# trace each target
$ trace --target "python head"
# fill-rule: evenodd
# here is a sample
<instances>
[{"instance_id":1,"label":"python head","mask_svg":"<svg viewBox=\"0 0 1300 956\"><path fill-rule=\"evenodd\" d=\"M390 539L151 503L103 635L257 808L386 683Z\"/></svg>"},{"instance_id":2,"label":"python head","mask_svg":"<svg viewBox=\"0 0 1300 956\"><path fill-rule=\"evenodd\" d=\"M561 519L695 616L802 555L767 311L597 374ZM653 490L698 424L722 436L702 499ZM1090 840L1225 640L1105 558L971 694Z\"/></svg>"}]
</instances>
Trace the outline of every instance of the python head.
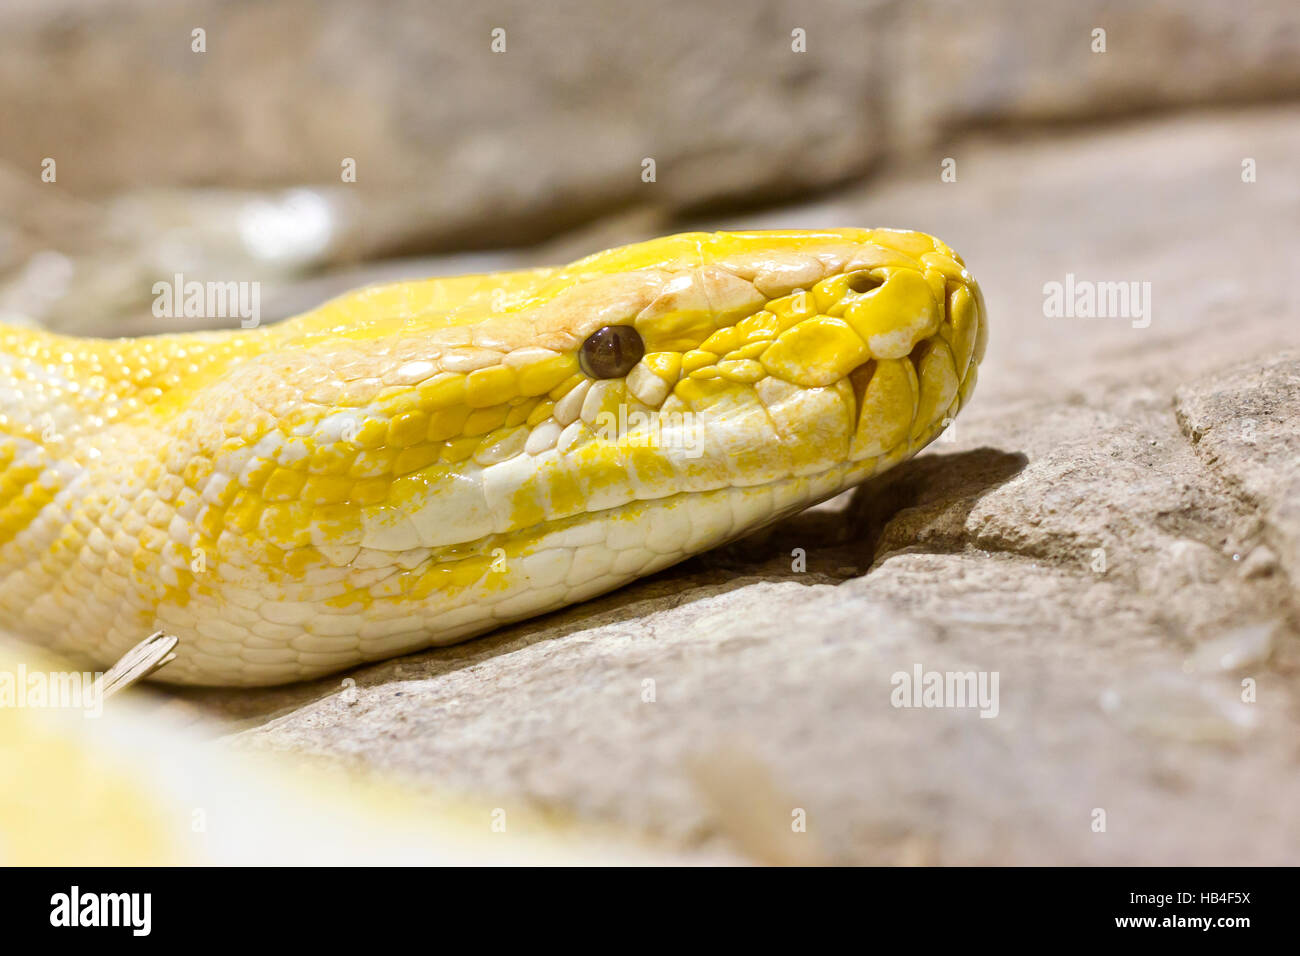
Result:
<instances>
[{"instance_id":1,"label":"python head","mask_svg":"<svg viewBox=\"0 0 1300 956\"><path fill-rule=\"evenodd\" d=\"M0 528L12 531L0 552L0 611L11 630L104 665L159 628L179 638L177 658L156 676L184 683L265 684L301 679L468 636L597 595L827 498L913 455L937 435L971 396L987 333L980 288L952 249L915 231L846 229L829 231L684 234L602 252L566 267L400 283L364 289L270 328L126 341L6 338L28 387L78 365L95 383L59 400L57 446L20 422L7 438L9 466L28 469L0 503Z\"/></svg>"}]
</instances>

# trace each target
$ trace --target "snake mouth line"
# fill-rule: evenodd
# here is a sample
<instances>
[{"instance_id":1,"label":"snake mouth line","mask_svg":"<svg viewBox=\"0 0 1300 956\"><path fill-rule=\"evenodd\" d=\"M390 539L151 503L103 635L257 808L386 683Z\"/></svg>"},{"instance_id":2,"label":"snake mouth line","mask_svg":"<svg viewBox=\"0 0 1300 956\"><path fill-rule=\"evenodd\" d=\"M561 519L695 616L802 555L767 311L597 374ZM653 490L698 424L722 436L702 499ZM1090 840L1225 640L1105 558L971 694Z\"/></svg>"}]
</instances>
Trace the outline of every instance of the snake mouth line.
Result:
<instances>
[{"instance_id":1,"label":"snake mouth line","mask_svg":"<svg viewBox=\"0 0 1300 956\"><path fill-rule=\"evenodd\" d=\"M606 520L623 520L636 510L651 506L671 508L697 496L722 495L766 488L773 489L800 481L815 487L836 472L842 472L841 478L845 483L853 481L857 471L874 468L873 461L839 462L819 471L746 485L733 483L710 488L676 492L660 497L637 498L605 508L586 511L560 518L547 519L519 529L487 535L479 538L441 547L427 559L427 566L486 557L499 548L524 554L531 553L532 547L550 535L563 532L586 522ZM817 502L801 498L790 504L774 509L771 515L759 522L739 530L733 538L762 527ZM843 489L838 488L815 500L824 500Z\"/></svg>"},{"instance_id":2,"label":"snake mouth line","mask_svg":"<svg viewBox=\"0 0 1300 956\"><path fill-rule=\"evenodd\" d=\"M425 567L487 557L500 548L523 555L535 550L534 546L551 534L560 533L586 522L605 520L623 520L636 510L650 506L672 507L698 496L720 495L764 488L774 489L801 481L814 489L838 473L834 484L810 497L800 497L778 507L762 519L737 530L722 540L732 540L771 524L839 493L898 457L901 451L911 448L919 450L931 441L946 425L945 419L931 423L919 436L905 438L879 455L861 459L840 461L819 470L751 484L729 483L710 488L674 492L660 497L637 498L604 508L585 511L564 517L548 519L513 530L486 535L438 548L422 563ZM867 362L860 370L874 363Z\"/></svg>"}]
</instances>

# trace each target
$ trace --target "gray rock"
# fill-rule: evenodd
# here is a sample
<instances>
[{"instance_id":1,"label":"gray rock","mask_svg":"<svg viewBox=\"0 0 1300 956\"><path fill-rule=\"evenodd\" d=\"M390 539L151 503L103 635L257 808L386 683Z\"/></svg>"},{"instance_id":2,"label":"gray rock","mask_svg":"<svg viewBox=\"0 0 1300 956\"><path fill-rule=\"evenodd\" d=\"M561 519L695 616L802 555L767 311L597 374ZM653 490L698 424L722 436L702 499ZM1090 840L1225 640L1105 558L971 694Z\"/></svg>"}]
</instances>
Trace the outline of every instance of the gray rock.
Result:
<instances>
[{"instance_id":1,"label":"gray rock","mask_svg":"<svg viewBox=\"0 0 1300 956\"><path fill-rule=\"evenodd\" d=\"M1300 592L1300 422L1300 356L1285 353L1267 356L1261 363L1233 368L1194 387L1180 389L1175 399L1179 422L1203 462L1256 512L1263 524L1264 554L1255 558L1256 565L1278 561L1290 579L1293 593Z\"/></svg>"},{"instance_id":2,"label":"gray rock","mask_svg":"<svg viewBox=\"0 0 1300 956\"><path fill-rule=\"evenodd\" d=\"M785 0L736 5L688 3L610 6L586 0L478 5L397 0L365 5L287 0L247 5L195 0L165 6L134 0L104 11L86 4L17 3L0 13L0 89L9 108L0 157L37 181L43 156L59 161L59 185L84 199L149 187L220 185L238 190L332 185L349 235L330 253L336 260L470 244L520 245L630 204L680 208L708 201L786 197L862 174L881 153L886 135L877 87L889 34L876 26L882 3L809 5ZM356 160L356 184L341 185L341 162ZM794 28L806 30L810 53L792 50ZM194 29L205 30L206 53L191 51ZM656 160L655 182L641 179L645 158ZM496 29L504 30L504 52L492 51Z\"/></svg>"}]
</instances>

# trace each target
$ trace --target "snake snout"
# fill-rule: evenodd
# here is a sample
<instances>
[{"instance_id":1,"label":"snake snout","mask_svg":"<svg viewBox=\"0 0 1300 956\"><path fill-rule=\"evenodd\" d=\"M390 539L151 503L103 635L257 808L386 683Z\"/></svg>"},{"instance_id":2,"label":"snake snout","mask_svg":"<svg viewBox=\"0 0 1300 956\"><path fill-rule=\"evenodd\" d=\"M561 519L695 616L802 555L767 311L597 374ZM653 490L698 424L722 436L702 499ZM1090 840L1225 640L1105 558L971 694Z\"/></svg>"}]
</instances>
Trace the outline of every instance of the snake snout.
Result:
<instances>
[{"instance_id":1,"label":"snake snout","mask_svg":"<svg viewBox=\"0 0 1300 956\"><path fill-rule=\"evenodd\" d=\"M804 387L828 386L846 378L872 359L905 357L920 340L936 331L944 309L925 277L913 268L870 268L839 274L817 284L807 296L810 300L809 315L780 334L761 359L771 375Z\"/></svg>"}]
</instances>

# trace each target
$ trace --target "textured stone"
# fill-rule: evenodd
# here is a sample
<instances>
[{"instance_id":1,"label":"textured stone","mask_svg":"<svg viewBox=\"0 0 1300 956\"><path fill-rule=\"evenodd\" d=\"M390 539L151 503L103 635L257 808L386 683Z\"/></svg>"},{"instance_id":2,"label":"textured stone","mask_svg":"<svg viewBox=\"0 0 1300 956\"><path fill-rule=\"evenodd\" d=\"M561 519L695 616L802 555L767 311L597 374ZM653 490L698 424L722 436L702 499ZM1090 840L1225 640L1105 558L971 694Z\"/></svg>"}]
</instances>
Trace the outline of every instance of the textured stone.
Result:
<instances>
[{"instance_id":1,"label":"textured stone","mask_svg":"<svg viewBox=\"0 0 1300 956\"><path fill-rule=\"evenodd\" d=\"M1189 105L1231 104L1295 96L1300 90L1300 10L1293 4L1251 4L1249 15L1223 3L1158 0L1136 4L1117 4L1102 0L1076 0L1068 5L1047 7L1033 0L991 0L973 9L961 0L927 0L904 4L897 21L897 44L890 48L897 64L924 62L927 68L891 70L892 139L898 152L914 150L955 132L994 125L1008 127L1091 119Z\"/></svg>"},{"instance_id":2,"label":"textured stone","mask_svg":"<svg viewBox=\"0 0 1300 956\"><path fill-rule=\"evenodd\" d=\"M1285 163L1300 146L1296 109L1282 108L1225 117L1216 114L1005 145L960 141L958 183L902 172L859 193L719 227L888 222L930 229L964 249L985 290L994 327L975 400L943 441L861 489L621 591L459 646L374 665L337 680L257 692L187 691L188 704L224 719L235 748L302 752L495 806L551 809L650 836L676 852L735 850L755 859L784 862L1184 864L1289 863L1300 853L1300 778L1291 772L1297 736L1296 517L1300 415L1300 308L1289 286L1300 200ZM1084 279L1152 281L1153 311L1145 329L1126 319L1046 319L1043 286L1070 272ZM999 673L998 716L983 720L974 710L892 707L893 675L923 670ZM1266 174L1250 185L1239 180L1239 156L1255 155ZM806 812L807 834L790 832L796 811Z\"/></svg>"},{"instance_id":3,"label":"textured stone","mask_svg":"<svg viewBox=\"0 0 1300 956\"><path fill-rule=\"evenodd\" d=\"M1251 577L1267 575L1277 561L1290 579L1293 594L1300 593L1300 420L1300 356L1285 354L1266 357L1262 363L1236 367L1197 385L1180 389L1175 399L1179 422L1207 467L1221 478L1259 517L1262 524L1261 537L1268 543L1249 552L1250 563L1242 566L1242 573Z\"/></svg>"},{"instance_id":4,"label":"textured stone","mask_svg":"<svg viewBox=\"0 0 1300 956\"><path fill-rule=\"evenodd\" d=\"M588 0L562 0L544 7L516 0L491 6L395 0L366 5L288 0L250 5L197 0L167 5L131 0L106 10L79 3L19 3L1 14L0 83L8 109L0 159L35 178L46 155L59 161L59 185L84 199L147 187L207 185L251 189L330 185L349 234L329 253L343 258L465 243L517 245L631 203L679 207L722 198L788 196L865 171L882 150L881 98L871 95L887 36L872 25L879 3L806 5L787 0L732 6L678 2L665 6L610 6ZM155 205L137 209L139 226L176 215ZM797 26L808 32L812 53L794 53L791 32ZM356 184L340 185L341 161L356 159ZM206 53L191 52L191 30L206 30ZM642 161L656 161L655 182L642 182ZM504 30L505 52L493 53L493 29Z\"/></svg>"},{"instance_id":5,"label":"textured stone","mask_svg":"<svg viewBox=\"0 0 1300 956\"><path fill-rule=\"evenodd\" d=\"M497 220L580 213L624 202L639 188L641 158L657 158L664 201L688 203L771 190L788 194L863 170L874 158L981 123L1055 122L1163 106L1274 99L1300 91L1300 12L1282 0L1254 4L1249 17L1213 1L1146 3L1132 9L1096 0L1049 12L1031 0L1003 0L974 9L957 1L843 3L772 0L742 6L675 2L613 9L594 0L563 0L545 6L514 0L485 7L392 0L366 5L288 0L246 5L197 0L165 5L129 0L106 10L89 3L26 1L5 7L0 80L10 110L0 158L28 170L53 154L75 194L99 194L136 186L217 183L244 188L338 182L341 157L356 157L368 205L387 191L426 187L401 198L445 219L425 220L407 206L408 240L417 232L480 232L478 205L491 196ZM191 30L205 29L206 53L191 52ZM1107 30L1106 53L1093 52L1093 29ZM493 28L505 29L505 52L490 50ZM794 29L806 31L806 54L792 51Z\"/></svg>"}]
</instances>

